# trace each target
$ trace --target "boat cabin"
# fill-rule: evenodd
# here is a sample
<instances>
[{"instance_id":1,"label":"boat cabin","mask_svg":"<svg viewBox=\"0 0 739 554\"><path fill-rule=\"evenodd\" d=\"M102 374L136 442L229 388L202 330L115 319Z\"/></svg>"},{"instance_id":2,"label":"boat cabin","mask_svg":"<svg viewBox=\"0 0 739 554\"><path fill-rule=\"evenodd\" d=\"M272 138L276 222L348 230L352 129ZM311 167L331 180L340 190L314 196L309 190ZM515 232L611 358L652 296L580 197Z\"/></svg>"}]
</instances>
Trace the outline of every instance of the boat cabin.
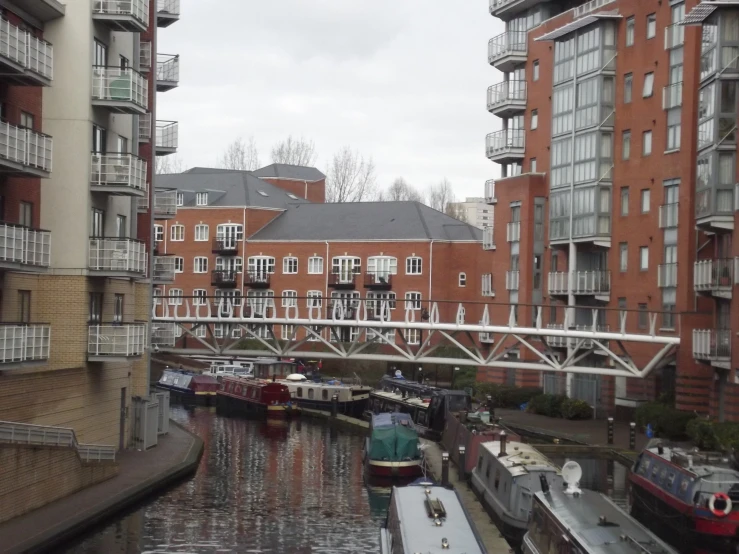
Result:
<instances>
[{"instance_id":1,"label":"boat cabin","mask_svg":"<svg viewBox=\"0 0 739 554\"><path fill-rule=\"evenodd\" d=\"M270 406L268 405L285 404L291 400L289 390L285 384L266 381L262 381L240 377L224 377L221 387L221 392L229 396L235 397L252 403Z\"/></svg>"},{"instance_id":2,"label":"boat cabin","mask_svg":"<svg viewBox=\"0 0 739 554\"><path fill-rule=\"evenodd\" d=\"M295 363L271 359L272 360L256 360L254 366L254 375L257 379L274 380L280 380L285 379L290 375L295 374L297 367Z\"/></svg>"}]
</instances>

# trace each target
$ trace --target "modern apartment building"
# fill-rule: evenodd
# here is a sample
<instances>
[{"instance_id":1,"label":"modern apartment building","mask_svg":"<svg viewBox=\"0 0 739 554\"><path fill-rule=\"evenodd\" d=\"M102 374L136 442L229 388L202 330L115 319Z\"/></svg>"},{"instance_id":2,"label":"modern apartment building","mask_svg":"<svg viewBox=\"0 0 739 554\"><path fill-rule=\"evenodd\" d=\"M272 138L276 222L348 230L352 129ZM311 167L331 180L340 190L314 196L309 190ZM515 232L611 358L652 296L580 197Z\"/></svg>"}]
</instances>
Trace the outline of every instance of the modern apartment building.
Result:
<instances>
[{"instance_id":1,"label":"modern apartment building","mask_svg":"<svg viewBox=\"0 0 739 554\"><path fill-rule=\"evenodd\" d=\"M455 202L451 204L456 214L462 219L480 229L493 226L493 209L485 202L485 198L468 197L462 202Z\"/></svg>"},{"instance_id":2,"label":"modern apartment building","mask_svg":"<svg viewBox=\"0 0 739 554\"><path fill-rule=\"evenodd\" d=\"M151 298L149 233L153 155L173 149L171 126L156 125L156 91L176 86L177 74L170 61L157 58L157 30L179 19L179 0L80 0L64 3L53 0L7 0L0 6L0 98L3 120L0 126L1 286L0 315L0 426L19 442L47 444L45 437L56 436L60 446L87 445L70 459L64 449L52 453L22 449L0 476L0 521L29 510L106 476L106 470L94 472L86 464L93 455L108 460L132 442L132 398L148 396L148 326ZM156 148L138 142L148 128ZM36 434L27 424L42 426Z\"/></svg>"},{"instance_id":3,"label":"modern apartment building","mask_svg":"<svg viewBox=\"0 0 739 554\"><path fill-rule=\"evenodd\" d=\"M739 385L737 336L739 321L733 295L737 280L737 245L733 245L737 200L737 85L739 81L739 2L702 2L675 0L648 3L626 0L578 2L523 2L519 0L490 0L490 14L505 21L506 31L489 42L488 62L501 73L500 81L489 88L487 107L503 124L487 137L486 156L501 167L502 178L486 183L486 200L496 208L496 225L484 244L495 249L494 279L507 278L510 303L545 306L545 324L561 328L567 305L570 325L593 326L618 329L623 310L632 329L652 330L649 313L660 312L653 332L679 335L681 343L671 363L655 368L647 380L600 376L510 375L481 371L481 378L543 385L548 392L563 392L588 400L612 414L663 394L674 395L677 408L739 421ZM566 357L570 346L563 338L548 345ZM587 360L589 367L607 363L595 348ZM633 361L645 365L647 345L632 352Z\"/></svg>"}]
</instances>

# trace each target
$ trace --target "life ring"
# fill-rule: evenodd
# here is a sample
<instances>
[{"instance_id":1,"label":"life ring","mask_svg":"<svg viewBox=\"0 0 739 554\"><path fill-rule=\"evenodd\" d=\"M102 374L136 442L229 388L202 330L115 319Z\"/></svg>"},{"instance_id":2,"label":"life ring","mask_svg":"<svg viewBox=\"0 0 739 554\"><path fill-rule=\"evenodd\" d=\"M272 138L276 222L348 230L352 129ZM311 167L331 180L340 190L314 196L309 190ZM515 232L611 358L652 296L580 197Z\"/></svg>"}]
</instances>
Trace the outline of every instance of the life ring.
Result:
<instances>
[{"instance_id":1,"label":"life ring","mask_svg":"<svg viewBox=\"0 0 739 554\"><path fill-rule=\"evenodd\" d=\"M708 503L708 507L713 514L718 517L722 518L727 516L731 512L732 508L732 502L728 495L724 493L719 492L710 497ZM715 508L715 501L724 501L724 510Z\"/></svg>"}]
</instances>

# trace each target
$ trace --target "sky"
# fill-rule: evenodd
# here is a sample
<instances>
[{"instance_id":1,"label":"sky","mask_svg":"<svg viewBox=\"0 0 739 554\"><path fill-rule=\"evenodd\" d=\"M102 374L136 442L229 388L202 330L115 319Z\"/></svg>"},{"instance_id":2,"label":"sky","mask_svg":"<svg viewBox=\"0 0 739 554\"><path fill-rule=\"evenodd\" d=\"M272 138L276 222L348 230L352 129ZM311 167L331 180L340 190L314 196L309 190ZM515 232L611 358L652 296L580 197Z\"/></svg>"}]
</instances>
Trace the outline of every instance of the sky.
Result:
<instances>
[{"instance_id":1,"label":"sky","mask_svg":"<svg viewBox=\"0 0 739 554\"><path fill-rule=\"evenodd\" d=\"M181 0L181 21L158 31L159 52L180 55L180 87L158 95L157 119L179 121L179 157L186 167L215 165L226 146L236 138L253 136L259 147L262 165L269 164L272 145L292 134L314 141L318 155L317 167L325 172L330 158L344 145L375 161L378 186L384 188L400 175L420 189L445 177L452 182L457 197L482 196L485 180L499 176L498 166L485 158L484 135L500 128L500 120L486 111L486 87L503 80L502 74L487 64L487 41L504 30L503 23L489 15L487 0L217 0Z\"/></svg>"}]
</instances>

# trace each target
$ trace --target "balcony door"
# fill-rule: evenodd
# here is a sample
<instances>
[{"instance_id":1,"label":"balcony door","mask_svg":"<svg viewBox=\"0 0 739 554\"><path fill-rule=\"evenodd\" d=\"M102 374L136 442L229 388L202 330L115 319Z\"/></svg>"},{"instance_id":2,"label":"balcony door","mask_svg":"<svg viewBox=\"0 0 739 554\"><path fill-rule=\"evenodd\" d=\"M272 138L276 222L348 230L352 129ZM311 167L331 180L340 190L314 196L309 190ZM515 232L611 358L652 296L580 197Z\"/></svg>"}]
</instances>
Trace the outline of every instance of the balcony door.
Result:
<instances>
[{"instance_id":1,"label":"balcony door","mask_svg":"<svg viewBox=\"0 0 739 554\"><path fill-rule=\"evenodd\" d=\"M355 257L341 256L343 257L334 257L332 261L332 273L339 276L338 279L340 283L351 283L353 280L355 275L361 271L361 258Z\"/></svg>"},{"instance_id":2,"label":"balcony door","mask_svg":"<svg viewBox=\"0 0 739 554\"><path fill-rule=\"evenodd\" d=\"M397 258L385 256L368 257L367 272L373 275L376 282L387 282L390 275L393 275L397 273Z\"/></svg>"},{"instance_id":3,"label":"balcony door","mask_svg":"<svg viewBox=\"0 0 739 554\"><path fill-rule=\"evenodd\" d=\"M217 226L217 240L222 243L223 248L230 249L235 249L238 241L242 239L243 236L242 225L236 224L222 224Z\"/></svg>"},{"instance_id":4,"label":"balcony door","mask_svg":"<svg viewBox=\"0 0 739 554\"><path fill-rule=\"evenodd\" d=\"M268 275L274 272L274 258L265 256L256 256L248 258L248 272L253 280L257 281L262 279L266 280Z\"/></svg>"},{"instance_id":5,"label":"balcony door","mask_svg":"<svg viewBox=\"0 0 739 554\"><path fill-rule=\"evenodd\" d=\"M104 237L104 211L93 207L91 217L91 236L97 238Z\"/></svg>"},{"instance_id":6,"label":"balcony door","mask_svg":"<svg viewBox=\"0 0 739 554\"><path fill-rule=\"evenodd\" d=\"M97 125L93 125L93 133L92 137L93 141L92 150L95 153L105 153L107 144L107 133L106 129Z\"/></svg>"}]
</instances>

